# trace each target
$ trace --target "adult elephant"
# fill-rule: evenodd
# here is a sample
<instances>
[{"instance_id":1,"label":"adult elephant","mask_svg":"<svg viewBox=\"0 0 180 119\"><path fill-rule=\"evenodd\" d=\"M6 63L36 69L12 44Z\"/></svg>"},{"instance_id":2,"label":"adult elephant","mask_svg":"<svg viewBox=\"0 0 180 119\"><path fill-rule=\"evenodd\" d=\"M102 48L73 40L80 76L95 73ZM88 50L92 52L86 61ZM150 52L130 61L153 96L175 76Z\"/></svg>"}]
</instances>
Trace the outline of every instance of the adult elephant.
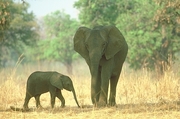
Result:
<instances>
[{"instance_id":1,"label":"adult elephant","mask_svg":"<svg viewBox=\"0 0 180 119\"><path fill-rule=\"evenodd\" d=\"M122 66L125 60L128 50L128 46L125 40L125 39L119 30L114 26L98 26L92 29L85 27L80 27L76 32L74 38L74 50L78 52L86 61L89 67L91 75L91 97L92 103L96 105L97 106L105 106L107 103L109 81L110 79L110 88L109 105L114 106L116 103L115 99L116 95L116 89L119 77L121 72Z\"/></svg>"}]
</instances>

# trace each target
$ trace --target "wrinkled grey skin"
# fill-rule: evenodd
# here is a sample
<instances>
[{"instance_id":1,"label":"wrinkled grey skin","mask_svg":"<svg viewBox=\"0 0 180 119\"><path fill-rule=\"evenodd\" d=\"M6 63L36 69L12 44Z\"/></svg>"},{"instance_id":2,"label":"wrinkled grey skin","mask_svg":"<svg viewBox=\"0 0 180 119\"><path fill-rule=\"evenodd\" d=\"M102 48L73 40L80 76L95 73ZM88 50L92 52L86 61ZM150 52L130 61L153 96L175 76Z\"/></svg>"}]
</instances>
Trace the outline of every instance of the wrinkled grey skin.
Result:
<instances>
[{"instance_id":1,"label":"wrinkled grey skin","mask_svg":"<svg viewBox=\"0 0 180 119\"><path fill-rule=\"evenodd\" d=\"M63 75L57 72L45 72L37 71L33 73L29 76L29 77L27 81L26 94L25 101L23 107L24 110L28 110L29 109L28 107L29 99L30 101L31 97L34 97L36 101L36 108L41 107L40 102L40 95L47 92L50 92L51 100L51 107L53 108L55 103L55 99L56 97L60 99L61 103L61 107L64 107L65 105L65 100L63 96L62 95L61 90L64 89L69 90L67 91L72 91L75 100L78 106L79 107L80 107L77 100L75 92L72 81L71 80L68 76Z\"/></svg>"},{"instance_id":2,"label":"wrinkled grey skin","mask_svg":"<svg viewBox=\"0 0 180 119\"><path fill-rule=\"evenodd\" d=\"M106 106L107 104L108 91L109 85L109 81L110 83L110 88L109 105L113 107L116 103L115 99L116 95L116 87L118 82L122 67L126 57L128 50L128 46L125 40L125 39L119 30L114 26L99 26L92 29L90 29L86 27L81 27L76 31L73 41L74 39L74 50L78 52L86 61L89 67L91 75L91 95L92 103L96 106Z\"/></svg>"}]
</instances>

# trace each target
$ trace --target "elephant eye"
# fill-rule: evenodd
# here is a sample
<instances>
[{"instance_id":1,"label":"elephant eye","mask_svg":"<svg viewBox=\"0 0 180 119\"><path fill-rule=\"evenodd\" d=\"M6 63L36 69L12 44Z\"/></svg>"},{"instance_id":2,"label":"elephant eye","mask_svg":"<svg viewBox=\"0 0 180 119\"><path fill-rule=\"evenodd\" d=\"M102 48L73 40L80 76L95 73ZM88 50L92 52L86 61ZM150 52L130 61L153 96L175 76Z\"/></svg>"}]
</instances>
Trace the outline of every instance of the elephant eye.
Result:
<instances>
[{"instance_id":1,"label":"elephant eye","mask_svg":"<svg viewBox=\"0 0 180 119\"><path fill-rule=\"evenodd\" d=\"M89 44L85 43L86 48L88 49L88 45Z\"/></svg>"},{"instance_id":2,"label":"elephant eye","mask_svg":"<svg viewBox=\"0 0 180 119\"><path fill-rule=\"evenodd\" d=\"M106 43L104 43L103 42L102 47L105 47Z\"/></svg>"},{"instance_id":3,"label":"elephant eye","mask_svg":"<svg viewBox=\"0 0 180 119\"><path fill-rule=\"evenodd\" d=\"M68 84L67 82L67 86L70 86L69 82Z\"/></svg>"},{"instance_id":4,"label":"elephant eye","mask_svg":"<svg viewBox=\"0 0 180 119\"><path fill-rule=\"evenodd\" d=\"M102 53L104 53L106 48L104 47L106 47L106 43L104 42L102 45Z\"/></svg>"}]
</instances>

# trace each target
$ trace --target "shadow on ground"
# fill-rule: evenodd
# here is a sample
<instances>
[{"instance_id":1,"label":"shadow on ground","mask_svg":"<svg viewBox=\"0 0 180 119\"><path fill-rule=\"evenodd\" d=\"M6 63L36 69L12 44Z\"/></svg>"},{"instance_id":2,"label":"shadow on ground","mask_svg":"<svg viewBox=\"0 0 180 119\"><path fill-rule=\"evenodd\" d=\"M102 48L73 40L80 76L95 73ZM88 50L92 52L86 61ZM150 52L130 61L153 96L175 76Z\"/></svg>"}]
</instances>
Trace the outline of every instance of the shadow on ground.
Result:
<instances>
[{"instance_id":1,"label":"shadow on ground","mask_svg":"<svg viewBox=\"0 0 180 119\"><path fill-rule=\"evenodd\" d=\"M180 101L169 102L163 101L162 102L156 103L150 103L132 104L118 104L114 107L108 107L98 108L91 105L84 105L79 108L76 106L73 107L67 106L63 108L59 107L56 107L52 109L51 107L38 108L38 109L35 107L31 108L27 111L24 111L19 108L13 107L16 109L12 109L13 105L12 107L5 110L0 110L0 112L24 112L28 113L33 112L49 112L53 113L66 112L72 112L76 113L87 112L97 111L101 111L109 109L112 109L116 111L118 110L119 111L122 113L139 113L146 112L163 111L180 111Z\"/></svg>"},{"instance_id":2,"label":"shadow on ground","mask_svg":"<svg viewBox=\"0 0 180 119\"><path fill-rule=\"evenodd\" d=\"M175 111L179 111L180 109L180 101L169 102L163 101L162 102L156 103L147 103L135 104L131 104L117 105L117 107L121 112L128 113L126 112L130 113L134 113L147 112L162 111L171 111L171 110Z\"/></svg>"}]
</instances>

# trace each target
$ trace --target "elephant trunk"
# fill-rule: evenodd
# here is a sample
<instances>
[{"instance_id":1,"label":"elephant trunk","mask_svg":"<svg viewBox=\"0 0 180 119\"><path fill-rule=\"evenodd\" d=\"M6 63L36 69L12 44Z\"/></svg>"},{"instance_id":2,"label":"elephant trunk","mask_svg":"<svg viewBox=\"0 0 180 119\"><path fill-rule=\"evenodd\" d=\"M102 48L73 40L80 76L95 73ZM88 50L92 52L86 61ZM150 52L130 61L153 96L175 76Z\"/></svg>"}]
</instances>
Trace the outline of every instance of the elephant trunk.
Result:
<instances>
[{"instance_id":1,"label":"elephant trunk","mask_svg":"<svg viewBox=\"0 0 180 119\"><path fill-rule=\"evenodd\" d=\"M78 102L77 99L76 94L74 88L73 88L72 92L75 100L78 107L80 107Z\"/></svg>"},{"instance_id":2,"label":"elephant trunk","mask_svg":"<svg viewBox=\"0 0 180 119\"><path fill-rule=\"evenodd\" d=\"M91 62L90 68L91 74L91 99L93 104L95 104L99 101L99 97L101 84L101 79L98 78L100 78L98 71L99 73L99 64L100 58L96 57L92 57L90 58Z\"/></svg>"}]
</instances>

